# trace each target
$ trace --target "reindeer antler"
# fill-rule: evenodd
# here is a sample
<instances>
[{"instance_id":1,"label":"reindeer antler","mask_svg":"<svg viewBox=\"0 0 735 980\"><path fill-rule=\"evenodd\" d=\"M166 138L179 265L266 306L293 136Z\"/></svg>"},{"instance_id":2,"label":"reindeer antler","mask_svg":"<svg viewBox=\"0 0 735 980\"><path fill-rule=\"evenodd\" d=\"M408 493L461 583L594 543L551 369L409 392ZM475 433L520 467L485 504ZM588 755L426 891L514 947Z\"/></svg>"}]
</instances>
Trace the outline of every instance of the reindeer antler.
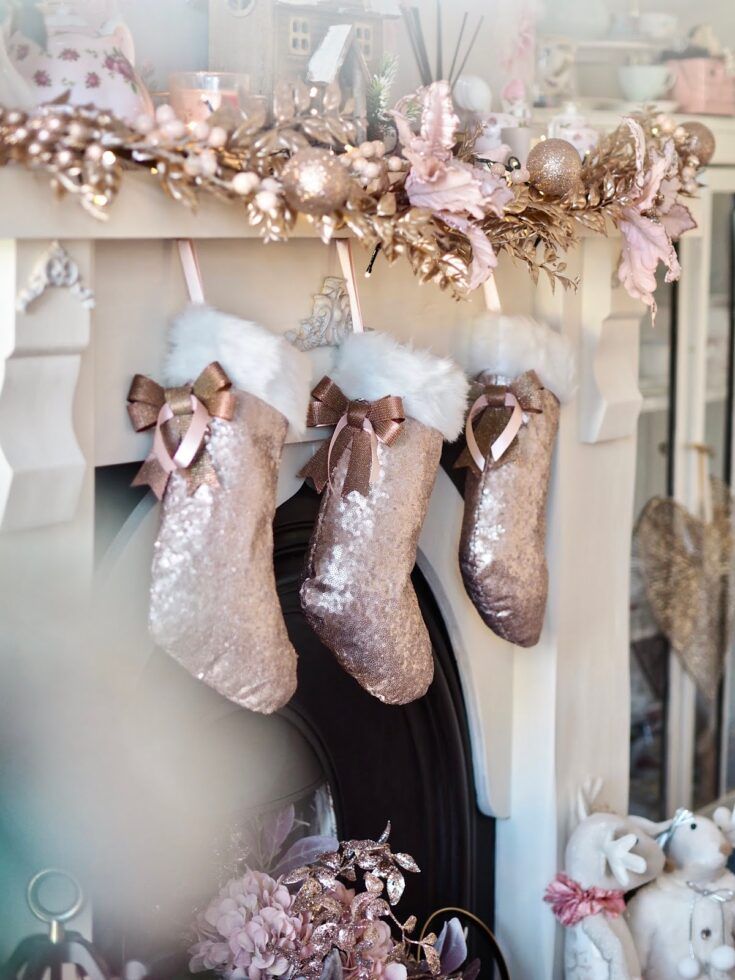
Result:
<instances>
[{"instance_id":1,"label":"reindeer antler","mask_svg":"<svg viewBox=\"0 0 735 980\"><path fill-rule=\"evenodd\" d=\"M601 791L604 781L600 776L593 777L587 776L577 792L576 808L578 821L580 822L587 818L593 811L593 806Z\"/></svg>"},{"instance_id":2,"label":"reindeer antler","mask_svg":"<svg viewBox=\"0 0 735 980\"><path fill-rule=\"evenodd\" d=\"M646 871L647 861L640 855L631 853L639 839L633 834L628 834L616 840L612 839L605 844L603 850L607 861L614 876L621 886L626 887L630 884L629 870L639 875Z\"/></svg>"}]
</instances>

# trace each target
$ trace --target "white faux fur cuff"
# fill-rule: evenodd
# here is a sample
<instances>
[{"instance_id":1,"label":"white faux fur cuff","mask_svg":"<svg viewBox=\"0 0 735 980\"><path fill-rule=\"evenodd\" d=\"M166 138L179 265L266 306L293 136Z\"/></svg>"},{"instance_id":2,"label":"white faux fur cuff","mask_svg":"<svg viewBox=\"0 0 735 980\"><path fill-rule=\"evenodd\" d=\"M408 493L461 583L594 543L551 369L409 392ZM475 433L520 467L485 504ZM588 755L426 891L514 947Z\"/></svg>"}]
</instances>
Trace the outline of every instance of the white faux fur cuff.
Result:
<instances>
[{"instance_id":1,"label":"white faux fur cuff","mask_svg":"<svg viewBox=\"0 0 735 980\"><path fill-rule=\"evenodd\" d=\"M483 313L462 326L457 332L453 349L454 356L472 378L485 370L511 379L530 370L535 371L543 385L563 403L573 396L576 386L576 369L574 351L569 341L548 327L527 317Z\"/></svg>"},{"instance_id":2,"label":"white faux fur cuff","mask_svg":"<svg viewBox=\"0 0 735 980\"><path fill-rule=\"evenodd\" d=\"M258 397L283 414L297 433L304 433L311 382L311 366L307 356L296 349L282 337L255 323L203 306L191 305L172 322L169 335L169 349L164 366L164 384L178 385L193 381L209 363L215 360L219 362L236 388Z\"/></svg>"},{"instance_id":3,"label":"white faux fur cuff","mask_svg":"<svg viewBox=\"0 0 735 980\"><path fill-rule=\"evenodd\" d=\"M462 428L466 410L468 385L463 373L451 360L438 357L426 351L402 345L386 334L371 332L348 334L337 352L335 366L330 375L348 398L374 400L389 395L401 396L407 415L428 426L435 428L448 440L455 440Z\"/></svg>"}]
</instances>

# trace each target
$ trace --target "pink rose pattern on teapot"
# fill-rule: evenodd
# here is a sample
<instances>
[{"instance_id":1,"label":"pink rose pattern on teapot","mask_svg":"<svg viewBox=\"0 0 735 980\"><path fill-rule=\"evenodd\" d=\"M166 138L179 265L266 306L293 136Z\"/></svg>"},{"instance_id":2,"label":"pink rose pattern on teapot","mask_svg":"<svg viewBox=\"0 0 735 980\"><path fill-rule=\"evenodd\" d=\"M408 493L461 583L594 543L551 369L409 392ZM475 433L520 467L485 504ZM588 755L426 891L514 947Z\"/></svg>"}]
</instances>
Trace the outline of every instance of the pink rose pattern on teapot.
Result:
<instances>
[{"instance_id":1,"label":"pink rose pattern on teapot","mask_svg":"<svg viewBox=\"0 0 735 980\"><path fill-rule=\"evenodd\" d=\"M122 47L132 53L132 45L128 30L122 24L107 36L80 29L55 31L50 24L50 28L46 50L33 41L17 33L11 37L7 50L11 64L29 90L29 100L36 104L51 101L69 91L72 104L94 104L132 122L141 114L152 112L152 102L145 86Z\"/></svg>"}]
</instances>

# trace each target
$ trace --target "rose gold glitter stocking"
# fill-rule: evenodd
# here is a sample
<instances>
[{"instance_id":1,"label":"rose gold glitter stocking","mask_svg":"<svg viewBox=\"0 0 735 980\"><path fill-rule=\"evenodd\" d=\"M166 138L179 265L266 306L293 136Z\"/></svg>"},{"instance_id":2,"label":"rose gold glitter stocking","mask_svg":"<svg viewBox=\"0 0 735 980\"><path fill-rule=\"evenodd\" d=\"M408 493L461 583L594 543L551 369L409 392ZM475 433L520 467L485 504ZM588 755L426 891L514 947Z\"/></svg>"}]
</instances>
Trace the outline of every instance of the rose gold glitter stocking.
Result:
<instances>
[{"instance_id":1,"label":"rose gold glitter stocking","mask_svg":"<svg viewBox=\"0 0 735 980\"><path fill-rule=\"evenodd\" d=\"M257 325L202 307L192 307L174 324L167 373L169 384L180 384L197 375L202 365L217 359L233 382L236 405L233 421L211 420L207 449L221 486L204 485L188 496L185 475L173 473L164 498L161 524L153 560L149 627L156 642L189 671L224 696L249 709L267 714L288 702L296 687L296 655L288 637L276 591L272 550L272 523L275 509L278 468L289 422L303 429L310 381L309 361L279 337Z\"/></svg>"},{"instance_id":2,"label":"rose gold glitter stocking","mask_svg":"<svg viewBox=\"0 0 735 980\"><path fill-rule=\"evenodd\" d=\"M574 385L574 360L567 341L547 328L523 318L486 315L471 323L458 338L457 357L478 381L471 390L470 401L482 393L491 400L471 426L477 438L481 467L477 466L471 447L465 450L456 465L466 465L465 506L459 552L461 572L468 595L486 624L500 637L518 646L531 647L538 642L543 624L548 590L548 573L545 551L547 501L553 451L559 420L560 399L570 398ZM501 440L512 417L515 404L520 428L505 449Z\"/></svg>"},{"instance_id":3,"label":"rose gold glitter stocking","mask_svg":"<svg viewBox=\"0 0 735 980\"><path fill-rule=\"evenodd\" d=\"M460 566L466 590L485 623L500 637L523 648L538 643L544 617L548 590L548 571L545 555L546 511L551 462L559 416L559 403L555 396L543 387L533 373L529 372L508 385L507 379L485 375L479 376L482 384L508 386L527 409L527 418L507 452L495 462L488 448L484 455L484 469L481 473L473 464L468 468L465 489L465 505L460 543ZM481 421L488 425L487 444L498 438L512 415L509 409L486 409Z\"/></svg>"},{"instance_id":4,"label":"rose gold glitter stocking","mask_svg":"<svg viewBox=\"0 0 735 980\"><path fill-rule=\"evenodd\" d=\"M331 486L327 486L311 541L305 580L301 590L302 607L313 629L342 665L366 690L386 703L404 704L424 695L433 678L433 659L430 641L410 579L420 533L439 464L443 437L456 438L466 404L466 381L453 363L397 344L387 336L373 333L348 336L338 354L335 369L330 376L347 398L375 401L389 395L401 397L406 417L393 444L377 446L379 469L366 495L355 489L343 495L351 454L347 448L333 469Z\"/></svg>"}]
</instances>

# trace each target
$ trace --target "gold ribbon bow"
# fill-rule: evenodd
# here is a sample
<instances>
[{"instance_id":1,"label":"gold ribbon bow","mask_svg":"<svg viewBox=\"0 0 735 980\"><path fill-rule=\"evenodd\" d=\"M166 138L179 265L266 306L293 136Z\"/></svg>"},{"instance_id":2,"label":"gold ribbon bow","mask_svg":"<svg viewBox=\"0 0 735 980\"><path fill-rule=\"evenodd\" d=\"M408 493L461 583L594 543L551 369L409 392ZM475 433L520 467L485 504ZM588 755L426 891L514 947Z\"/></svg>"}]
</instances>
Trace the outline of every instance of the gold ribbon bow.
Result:
<instances>
[{"instance_id":1,"label":"gold ribbon bow","mask_svg":"<svg viewBox=\"0 0 735 980\"><path fill-rule=\"evenodd\" d=\"M466 446L455 463L454 468L470 467L478 474L483 471L488 453L496 463L511 446L525 421L525 414L543 412L538 402L539 394L543 389L534 372L527 372L515 380L511 385L481 384L474 387L475 399L468 413L465 426ZM472 427L476 416L480 416L477 426Z\"/></svg>"},{"instance_id":2,"label":"gold ribbon bow","mask_svg":"<svg viewBox=\"0 0 735 980\"><path fill-rule=\"evenodd\" d=\"M128 412L135 431L143 431L156 426L152 450L133 480L132 486L149 485L159 500L163 497L170 475L178 468L186 475L188 494L193 494L203 483L218 488L219 482L211 460L204 446L204 438L212 416L230 421L234 416L235 402L229 378L219 363L214 361L204 369L194 383L165 389L150 378L137 374L133 379L128 396Z\"/></svg>"},{"instance_id":3,"label":"gold ribbon bow","mask_svg":"<svg viewBox=\"0 0 735 980\"><path fill-rule=\"evenodd\" d=\"M377 448L378 441L390 447L398 437L405 419L401 397L388 395L376 401L350 400L330 378L324 377L313 390L307 416L307 426L312 427L336 426L330 442L323 444L298 475L312 481L317 491L321 493L327 483L331 484L332 474L344 452L349 449L350 457L342 492L342 497L354 490L366 496L372 483L376 482L380 469Z\"/></svg>"}]
</instances>

